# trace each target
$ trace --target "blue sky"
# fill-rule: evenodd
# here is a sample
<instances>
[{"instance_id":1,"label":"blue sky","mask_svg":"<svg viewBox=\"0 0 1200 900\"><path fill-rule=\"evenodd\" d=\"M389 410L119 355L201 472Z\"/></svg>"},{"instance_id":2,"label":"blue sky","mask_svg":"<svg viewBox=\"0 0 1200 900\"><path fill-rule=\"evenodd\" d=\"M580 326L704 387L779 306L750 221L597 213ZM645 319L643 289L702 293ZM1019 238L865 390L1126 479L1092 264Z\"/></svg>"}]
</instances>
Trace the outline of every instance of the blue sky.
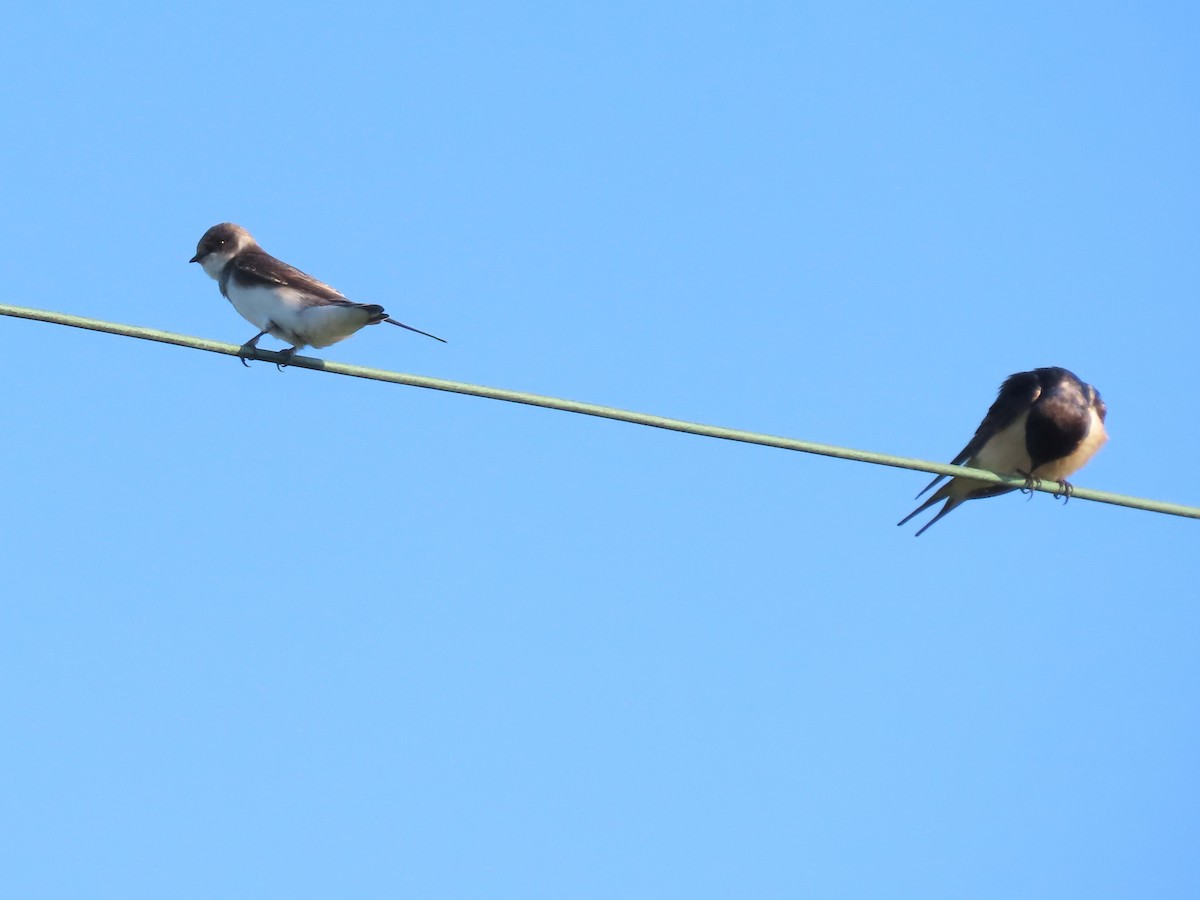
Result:
<instances>
[{"instance_id":1,"label":"blue sky","mask_svg":"<svg viewBox=\"0 0 1200 900\"><path fill-rule=\"evenodd\" d=\"M6 418L0 690L4 894L31 897L1195 897L1200 888L1197 523L1087 502L1015 495L968 504L919 538L896 526L927 478L905 472L274 366L37 323L0 318ZM242 343L254 333L189 259L208 225L238 221L272 253L450 343L376 327L315 356L880 451L948 461L967 441L1007 374L1061 364L1097 386L1109 405L1110 444L1074 480L1078 485L1197 505L1195 397L1200 187L1200 15L1192 4L249 4L43 4L9 10L1 39L4 301Z\"/></svg>"}]
</instances>

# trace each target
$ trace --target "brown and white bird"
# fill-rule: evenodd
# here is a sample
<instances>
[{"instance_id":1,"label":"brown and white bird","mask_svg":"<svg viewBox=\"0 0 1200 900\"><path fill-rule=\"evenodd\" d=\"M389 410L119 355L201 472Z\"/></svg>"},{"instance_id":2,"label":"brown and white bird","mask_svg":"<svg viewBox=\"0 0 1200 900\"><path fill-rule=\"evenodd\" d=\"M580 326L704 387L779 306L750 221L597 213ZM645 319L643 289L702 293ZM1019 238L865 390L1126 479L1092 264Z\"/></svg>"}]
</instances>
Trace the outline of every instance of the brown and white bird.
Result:
<instances>
[{"instance_id":1,"label":"brown and white bird","mask_svg":"<svg viewBox=\"0 0 1200 900\"><path fill-rule=\"evenodd\" d=\"M1064 368L1048 367L1011 375L1001 386L999 394L969 444L950 462L1003 474L1025 476L1030 484L1041 479L1058 481L1064 495L1070 497L1071 485L1064 479L1083 467L1108 439L1104 424L1107 409L1097 390ZM919 507L899 522L901 526L918 514L945 499L945 506L915 534L919 535L966 500L997 496L1016 489L955 476ZM938 475L918 494L918 498L948 476Z\"/></svg>"},{"instance_id":2,"label":"brown and white bird","mask_svg":"<svg viewBox=\"0 0 1200 900\"><path fill-rule=\"evenodd\" d=\"M286 362L302 347L324 348L342 340L368 325L386 322L446 343L443 339L411 327L389 317L381 305L352 302L334 288L281 261L264 251L245 229L233 223L221 223L207 230L200 240L192 263L198 262L209 276L218 281L221 292L241 315L259 329L258 333L243 345L239 354L244 365L255 349L260 338L268 334L292 345L284 353Z\"/></svg>"}]
</instances>

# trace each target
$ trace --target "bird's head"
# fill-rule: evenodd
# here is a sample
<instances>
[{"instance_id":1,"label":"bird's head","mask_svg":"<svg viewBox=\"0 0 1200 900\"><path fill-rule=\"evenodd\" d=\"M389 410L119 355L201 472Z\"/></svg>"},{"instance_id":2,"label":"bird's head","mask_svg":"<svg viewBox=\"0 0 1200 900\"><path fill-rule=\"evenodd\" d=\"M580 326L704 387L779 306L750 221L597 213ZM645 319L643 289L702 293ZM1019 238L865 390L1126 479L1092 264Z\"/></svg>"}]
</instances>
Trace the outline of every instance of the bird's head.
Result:
<instances>
[{"instance_id":1,"label":"bird's head","mask_svg":"<svg viewBox=\"0 0 1200 900\"><path fill-rule=\"evenodd\" d=\"M242 226L231 223L221 223L208 229L199 241L196 254L189 262L201 264L207 274L214 279L219 279L222 271L233 256L256 244L253 238Z\"/></svg>"}]
</instances>

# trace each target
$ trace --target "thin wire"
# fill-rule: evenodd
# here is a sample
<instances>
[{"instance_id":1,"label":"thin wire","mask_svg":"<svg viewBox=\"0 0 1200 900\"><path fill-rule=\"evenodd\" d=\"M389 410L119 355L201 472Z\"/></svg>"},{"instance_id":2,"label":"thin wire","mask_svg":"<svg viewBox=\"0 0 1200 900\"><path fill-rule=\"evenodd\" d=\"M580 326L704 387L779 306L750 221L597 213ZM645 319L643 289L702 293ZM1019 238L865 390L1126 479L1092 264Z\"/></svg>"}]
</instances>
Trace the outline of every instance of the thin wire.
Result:
<instances>
[{"instance_id":1,"label":"thin wire","mask_svg":"<svg viewBox=\"0 0 1200 900\"><path fill-rule=\"evenodd\" d=\"M345 364L296 355L288 362L291 366L347 376L473 396L622 421L628 423L708 437L949 476L966 477L986 483L1023 489L1026 480L971 468L703 424L547 396ZM239 355L240 346L181 334L81 317L57 312L0 304L0 314L186 347L231 356ZM1200 508L1077 487L1071 497L1183 517L1200 518ZM250 358L275 363L288 361L282 353L258 349ZM1047 482L1034 488L1051 494L1059 490L1057 482Z\"/></svg>"}]
</instances>

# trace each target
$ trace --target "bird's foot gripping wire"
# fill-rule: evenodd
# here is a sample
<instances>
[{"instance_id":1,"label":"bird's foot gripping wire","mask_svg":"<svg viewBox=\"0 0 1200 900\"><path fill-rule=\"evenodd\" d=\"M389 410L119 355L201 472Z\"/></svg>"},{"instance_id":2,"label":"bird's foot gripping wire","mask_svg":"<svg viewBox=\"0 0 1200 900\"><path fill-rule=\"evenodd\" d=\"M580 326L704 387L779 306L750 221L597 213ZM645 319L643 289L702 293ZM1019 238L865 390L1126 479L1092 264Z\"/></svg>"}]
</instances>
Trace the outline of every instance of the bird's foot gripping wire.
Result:
<instances>
[{"instance_id":1,"label":"bird's foot gripping wire","mask_svg":"<svg viewBox=\"0 0 1200 900\"><path fill-rule=\"evenodd\" d=\"M1041 487L1041 480L1033 477L1031 473L1019 471L1017 473L1025 476L1025 481L1024 486L1020 488L1021 493L1025 494L1031 497L1037 488Z\"/></svg>"},{"instance_id":2,"label":"bird's foot gripping wire","mask_svg":"<svg viewBox=\"0 0 1200 900\"><path fill-rule=\"evenodd\" d=\"M1058 489L1055 490L1052 495L1055 499L1063 499L1065 505L1069 500L1073 494L1074 490L1073 486L1065 480L1061 479L1057 481Z\"/></svg>"},{"instance_id":3,"label":"bird's foot gripping wire","mask_svg":"<svg viewBox=\"0 0 1200 900\"><path fill-rule=\"evenodd\" d=\"M257 347L257 342L267 333L265 330L260 332L249 340L239 348L238 357L244 366L249 367L249 363L247 361L247 357L252 358L256 355Z\"/></svg>"}]
</instances>

